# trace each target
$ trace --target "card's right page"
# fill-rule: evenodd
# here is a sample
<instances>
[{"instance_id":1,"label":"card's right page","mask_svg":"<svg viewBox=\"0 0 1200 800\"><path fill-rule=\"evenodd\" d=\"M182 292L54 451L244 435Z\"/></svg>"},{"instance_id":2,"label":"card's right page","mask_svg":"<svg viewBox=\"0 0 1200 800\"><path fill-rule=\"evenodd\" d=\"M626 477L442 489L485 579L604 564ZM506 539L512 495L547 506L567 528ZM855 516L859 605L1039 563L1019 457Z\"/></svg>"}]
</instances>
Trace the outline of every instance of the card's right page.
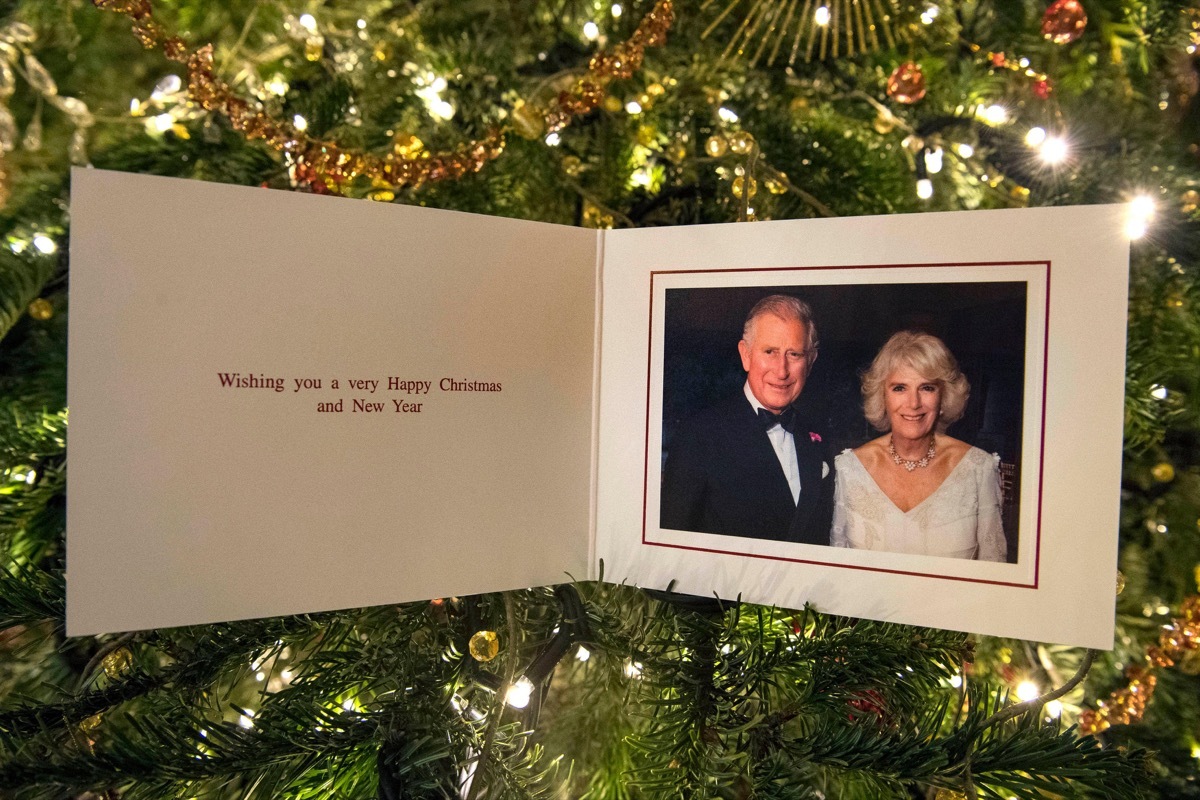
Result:
<instances>
[{"instance_id":1,"label":"card's right page","mask_svg":"<svg viewBox=\"0 0 1200 800\"><path fill-rule=\"evenodd\" d=\"M755 223L609 232L604 243L596 550L605 581L796 608L808 603L829 613L1108 649L1112 643L1121 459L1128 258L1124 206L1094 206ZM744 343L746 317L760 300L776 295L799 299L810 312L811 328L789 300L757 315ZM756 418L755 405L795 410L786 432ZM937 445L921 458L899 452L925 442ZM917 399L905 407L900 397L910 384Z\"/></svg>"}]
</instances>

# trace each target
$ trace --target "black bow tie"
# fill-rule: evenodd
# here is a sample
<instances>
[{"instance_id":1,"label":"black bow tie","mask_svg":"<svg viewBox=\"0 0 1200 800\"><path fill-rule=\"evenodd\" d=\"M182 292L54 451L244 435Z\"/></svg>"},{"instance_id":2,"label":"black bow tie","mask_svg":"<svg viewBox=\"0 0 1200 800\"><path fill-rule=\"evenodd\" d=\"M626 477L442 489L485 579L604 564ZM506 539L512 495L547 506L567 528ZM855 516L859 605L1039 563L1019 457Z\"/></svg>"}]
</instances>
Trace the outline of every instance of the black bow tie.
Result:
<instances>
[{"instance_id":1,"label":"black bow tie","mask_svg":"<svg viewBox=\"0 0 1200 800\"><path fill-rule=\"evenodd\" d=\"M793 408L789 407L783 410L780 414L775 414L764 408L757 408L758 417L765 430L769 430L777 424L781 425L789 433L793 432L795 421L795 413Z\"/></svg>"}]
</instances>

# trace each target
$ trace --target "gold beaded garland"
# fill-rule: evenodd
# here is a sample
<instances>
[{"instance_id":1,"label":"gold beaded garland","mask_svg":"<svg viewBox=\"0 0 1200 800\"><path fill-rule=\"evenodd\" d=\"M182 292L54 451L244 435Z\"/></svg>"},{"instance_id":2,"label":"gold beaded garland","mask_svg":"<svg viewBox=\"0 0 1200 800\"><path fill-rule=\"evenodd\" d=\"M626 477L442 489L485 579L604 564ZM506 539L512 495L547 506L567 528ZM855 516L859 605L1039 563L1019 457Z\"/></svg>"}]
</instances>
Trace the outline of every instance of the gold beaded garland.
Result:
<instances>
[{"instance_id":1,"label":"gold beaded garland","mask_svg":"<svg viewBox=\"0 0 1200 800\"><path fill-rule=\"evenodd\" d=\"M127 15L133 20L133 33L145 48L160 47L168 59L186 64L188 95L204 109L224 114L232 127L249 139L260 139L287 156L297 175L316 191L331 191L360 176L384 182L391 188L406 186L419 187L429 182L455 180L480 170L504 151L504 130L495 127L481 139L464 143L452 151L408 157L391 153L383 157L344 149L335 143L312 139L289 122L281 122L238 96L215 74L212 44L207 44L190 53L180 37L167 35L161 25L152 19L152 0L92 0L97 8ZM605 98L605 87L611 80L629 78L641 67L647 47L663 45L674 18L673 0L658 0L628 40L592 56L587 71L571 88L562 90L540 114L547 132L555 132L566 126L573 117L595 110ZM324 51L321 37L313 37L306 43L306 58L319 61Z\"/></svg>"},{"instance_id":2,"label":"gold beaded garland","mask_svg":"<svg viewBox=\"0 0 1200 800\"><path fill-rule=\"evenodd\" d=\"M729 148L731 152L740 155L748 154L752 150L755 145L755 140L752 134L744 131L740 131L733 134L729 137Z\"/></svg>"},{"instance_id":3,"label":"gold beaded garland","mask_svg":"<svg viewBox=\"0 0 1200 800\"><path fill-rule=\"evenodd\" d=\"M724 136L720 135L713 135L708 138L705 143L705 151L710 157L719 158L726 154L728 147L728 142Z\"/></svg>"},{"instance_id":4,"label":"gold beaded garland","mask_svg":"<svg viewBox=\"0 0 1200 800\"><path fill-rule=\"evenodd\" d=\"M475 660L486 663L494 659L499 651L498 637L495 632L488 630L475 632L469 641L469 653Z\"/></svg>"}]
</instances>

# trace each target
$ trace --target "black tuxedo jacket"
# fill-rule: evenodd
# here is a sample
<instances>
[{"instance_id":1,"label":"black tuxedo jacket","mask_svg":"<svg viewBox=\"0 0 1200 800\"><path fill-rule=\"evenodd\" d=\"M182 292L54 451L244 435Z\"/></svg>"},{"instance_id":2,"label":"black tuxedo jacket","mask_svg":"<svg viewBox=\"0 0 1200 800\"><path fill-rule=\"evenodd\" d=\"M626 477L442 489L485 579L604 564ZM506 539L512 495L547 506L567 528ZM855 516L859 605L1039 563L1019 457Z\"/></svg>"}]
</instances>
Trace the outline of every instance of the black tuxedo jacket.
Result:
<instances>
[{"instance_id":1,"label":"black tuxedo jacket","mask_svg":"<svg viewBox=\"0 0 1200 800\"><path fill-rule=\"evenodd\" d=\"M825 446L799 416L793 433L801 483L799 504L793 503L790 487L764 427L741 390L735 398L692 417L683 424L669 445L662 483L660 526L668 529L825 545L829 545L834 485L833 463Z\"/></svg>"}]
</instances>

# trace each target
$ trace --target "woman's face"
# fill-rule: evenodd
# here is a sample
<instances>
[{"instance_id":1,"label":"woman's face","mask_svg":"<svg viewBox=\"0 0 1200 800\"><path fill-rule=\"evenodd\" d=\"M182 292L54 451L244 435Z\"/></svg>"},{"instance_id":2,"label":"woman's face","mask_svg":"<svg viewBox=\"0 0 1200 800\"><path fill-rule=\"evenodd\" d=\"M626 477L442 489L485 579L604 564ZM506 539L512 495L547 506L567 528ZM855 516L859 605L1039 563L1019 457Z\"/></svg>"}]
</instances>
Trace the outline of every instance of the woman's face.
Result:
<instances>
[{"instance_id":1,"label":"woman's face","mask_svg":"<svg viewBox=\"0 0 1200 800\"><path fill-rule=\"evenodd\" d=\"M886 408L893 436L914 440L928 437L935 427L940 411L942 390L939 383L929 380L905 364L896 369L888 376L884 386Z\"/></svg>"}]
</instances>

